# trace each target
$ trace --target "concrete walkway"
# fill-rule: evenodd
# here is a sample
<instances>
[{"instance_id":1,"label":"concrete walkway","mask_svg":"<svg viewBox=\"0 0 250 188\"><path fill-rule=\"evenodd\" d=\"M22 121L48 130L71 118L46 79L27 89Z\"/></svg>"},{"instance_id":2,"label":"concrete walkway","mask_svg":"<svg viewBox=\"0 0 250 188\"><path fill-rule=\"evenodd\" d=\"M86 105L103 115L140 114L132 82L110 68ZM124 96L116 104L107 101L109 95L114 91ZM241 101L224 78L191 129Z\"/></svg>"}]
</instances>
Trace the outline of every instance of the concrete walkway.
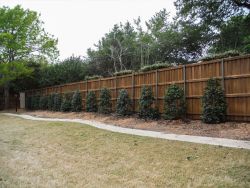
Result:
<instances>
[{"instance_id":1,"label":"concrete walkway","mask_svg":"<svg viewBox=\"0 0 250 188\"><path fill-rule=\"evenodd\" d=\"M21 115L9 113L1 113L5 115L20 117L28 120L43 121L71 122L85 124L101 129L102 129L114 132L129 134L134 135L151 137L156 138L160 138L170 140L189 142L203 144L215 145L234 148L239 148L250 149L250 141L236 140L221 138L206 137L200 136L181 135L173 134L168 134L160 132L144 130L137 129L125 128L117 126L107 124L91 120L73 119L69 119L47 118L43 118L35 117L28 115Z\"/></svg>"}]
</instances>

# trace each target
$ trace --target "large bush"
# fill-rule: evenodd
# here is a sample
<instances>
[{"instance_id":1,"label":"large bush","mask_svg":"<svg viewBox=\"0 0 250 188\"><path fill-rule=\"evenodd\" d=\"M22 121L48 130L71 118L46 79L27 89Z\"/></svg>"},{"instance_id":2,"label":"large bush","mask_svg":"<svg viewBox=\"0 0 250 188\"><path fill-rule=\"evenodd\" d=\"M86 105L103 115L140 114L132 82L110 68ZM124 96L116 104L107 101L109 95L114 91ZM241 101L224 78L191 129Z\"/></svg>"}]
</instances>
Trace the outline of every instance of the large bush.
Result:
<instances>
[{"instance_id":1,"label":"large bush","mask_svg":"<svg viewBox=\"0 0 250 188\"><path fill-rule=\"evenodd\" d=\"M153 93L151 87L146 87L145 85L142 89L141 96L139 102L139 117L145 119L158 119L159 117L159 113L158 109L156 109L152 107L154 100Z\"/></svg>"},{"instance_id":2,"label":"large bush","mask_svg":"<svg viewBox=\"0 0 250 188\"><path fill-rule=\"evenodd\" d=\"M71 102L72 100L72 94L71 93L67 93L65 94L64 94L61 106L61 111L64 112L68 112L72 110Z\"/></svg>"},{"instance_id":3,"label":"large bush","mask_svg":"<svg viewBox=\"0 0 250 188\"><path fill-rule=\"evenodd\" d=\"M55 93L53 93L49 95L48 98L48 110L53 111L54 107L54 103Z\"/></svg>"},{"instance_id":4,"label":"large bush","mask_svg":"<svg viewBox=\"0 0 250 188\"><path fill-rule=\"evenodd\" d=\"M167 119L171 120L176 119L183 118L186 112L185 98L183 89L178 86L174 84L173 83L167 90L165 94L164 101L164 118Z\"/></svg>"},{"instance_id":5,"label":"large bush","mask_svg":"<svg viewBox=\"0 0 250 188\"><path fill-rule=\"evenodd\" d=\"M30 99L30 109L33 110L34 110L35 98L35 96L31 96Z\"/></svg>"},{"instance_id":6,"label":"large bush","mask_svg":"<svg viewBox=\"0 0 250 188\"><path fill-rule=\"evenodd\" d=\"M219 80L213 79L209 79L207 83L207 87L205 89L204 96L203 94L202 101L202 115L201 117L203 122L208 123L216 123L225 122L226 118L226 114L227 106L223 89L222 88L220 85Z\"/></svg>"},{"instance_id":7,"label":"large bush","mask_svg":"<svg viewBox=\"0 0 250 188\"><path fill-rule=\"evenodd\" d=\"M27 96L25 99L25 108L29 110L32 108L31 101L31 96Z\"/></svg>"},{"instance_id":8,"label":"large bush","mask_svg":"<svg viewBox=\"0 0 250 188\"><path fill-rule=\"evenodd\" d=\"M107 114L111 112L112 110L111 95L111 93L109 89L105 88L103 88L102 90L101 88L100 95L99 107L98 109L99 113Z\"/></svg>"},{"instance_id":9,"label":"large bush","mask_svg":"<svg viewBox=\"0 0 250 188\"><path fill-rule=\"evenodd\" d=\"M72 111L74 112L78 112L82 111L82 98L81 94L78 90L74 92L71 103Z\"/></svg>"},{"instance_id":10,"label":"large bush","mask_svg":"<svg viewBox=\"0 0 250 188\"><path fill-rule=\"evenodd\" d=\"M122 88L119 92L118 99L117 97L116 113L119 115L123 116L130 115L132 111L132 103L128 93L127 90L123 89Z\"/></svg>"},{"instance_id":11,"label":"large bush","mask_svg":"<svg viewBox=\"0 0 250 188\"><path fill-rule=\"evenodd\" d=\"M62 97L60 93L56 93L54 96L53 101L53 111L60 111L61 109Z\"/></svg>"},{"instance_id":12,"label":"large bush","mask_svg":"<svg viewBox=\"0 0 250 188\"><path fill-rule=\"evenodd\" d=\"M98 109L96 96L94 92L92 91L91 91L87 93L86 102L86 111L89 112L97 112Z\"/></svg>"},{"instance_id":13,"label":"large bush","mask_svg":"<svg viewBox=\"0 0 250 188\"><path fill-rule=\"evenodd\" d=\"M31 99L31 109L34 110L38 110L39 108L39 106L40 96L36 95L38 96L32 96Z\"/></svg>"},{"instance_id":14,"label":"large bush","mask_svg":"<svg viewBox=\"0 0 250 188\"><path fill-rule=\"evenodd\" d=\"M41 96L40 98L39 105L39 109L43 110L47 110L48 106L48 97L46 96Z\"/></svg>"}]
</instances>

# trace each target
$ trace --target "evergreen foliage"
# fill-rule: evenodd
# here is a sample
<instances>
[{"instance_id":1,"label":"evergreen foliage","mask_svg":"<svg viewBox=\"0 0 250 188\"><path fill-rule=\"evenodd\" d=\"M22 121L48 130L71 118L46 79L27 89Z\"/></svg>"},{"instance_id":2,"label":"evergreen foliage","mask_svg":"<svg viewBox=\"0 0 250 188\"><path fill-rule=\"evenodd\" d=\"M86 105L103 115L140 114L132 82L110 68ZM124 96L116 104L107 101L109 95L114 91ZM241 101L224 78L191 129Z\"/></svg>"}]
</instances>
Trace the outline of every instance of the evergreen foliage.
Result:
<instances>
[{"instance_id":1,"label":"evergreen foliage","mask_svg":"<svg viewBox=\"0 0 250 188\"><path fill-rule=\"evenodd\" d=\"M98 79L103 78L103 76L97 75L93 75L91 76L87 76L86 75L85 80L94 80Z\"/></svg>"},{"instance_id":2,"label":"evergreen foliage","mask_svg":"<svg viewBox=\"0 0 250 188\"><path fill-rule=\"evenodd\" d=\"M207 83L207 87L205 89L204 96L203 94L202 101L202 115L201 117L203 122L208 123L216 123L225 122L226 118L226 114L227 106L223 89L222 88L220 85L219 80L215 79L209 79Z\"/></svg>"},{"instance_id":3,"label":"evergreen foliage","mask_svg":"<svg viewBox=\"0 0 250 188\"><path fill-rule=\"evenodd\" d=\"M29 96L25 98L25 105L26 109L31 110L32 106L31 105L31 97Z\"/></svg>"},{"instance_id":4,"label":"evergreen foliage","mask_svg":"<svg viewBox=\"0 0 250 188\"><path fill-rule=\"evenodd\" d=\"M185 98L183 89L178 86L174 84L167 89L167 90L165 94L164 101L164 118L170 120L176 119L183 118L186 112Z\"/></svg>"},{"instance_id":5,"label":"evergreen foliage","mask_svg":"<svg viewBox=\"0 0 250 188\"><path fill-rule=\"evenodd\" d=\"M130 74L134 73L133 72L133 70L124 70L122 71L116 72L112 75L116 76L120 76Z\"/></svg>"},{"instance_id":6,"label":"evergreen foliage","mask_svg":"<svg viewBox=\"0 0 250 188\"><path fill-rule=\"evenodd\" d=\"M48 110L53 111L54 107L54 103L55 93L53 93L49 95L48 98Z\"/></svg>"},{"instance_id":7,"label":"evergreen foliage","mask_svg":"<svg viewBox=\"0 0 250 188\"><path fill-rule=\"evenodd\" d=\"M71 102L72 100L72 94L71 93L67 93L65 94L64 94L61 106L61 111L64 112L68 112L72 110Z\"/></svg>"},{"instance_id":8,"label":"evergreen foliage","mask_svg":"<svg viewBox=\"0 0 250 188\"><path fill-rule=\"evenodd\" d=\"M31 99L31 109L34 110L38 110L39 108L39 96L32 96Z\"/></svg>"},{"instance_id":9,"label":"evergreen foliage","mask_svg":"<svg viewBox=\"0 0 250 188\"><path fill-rule=\"evenodd\" d=\"M166 68L171 67L171 64L169 63L157 63L155 64L143 66L140 70L141 72L145 72L158 69Z\"/></svg>"},{"instance_id":10,"label":"evergreen foliage","mask_svg":"<svg viewBox=\"0 0 250 188\"><path fill-rule=\"evenodd\" d=\"M89 112L97 112L98 108L96 96L94 92L92 91L91 91L87 93L86 102L86 111Z\"/></svg>"},{"instance_id":11,"label":"evergreen foliage","mask_svg":"<svg viewBox=\"0 0 250 188\"><path fill-rule=\"evenodd\" d=\"M128 93L127 90L123 89L122 88L119 92L119 94L117 100L116 113L121 116L126 116L131 114L132 110L132 103Z\"/></svg>"},{"instance_id":12,"label":"evergreen foliage","mask_svg":"<svg viewBox=\"0 0 250 188\"><path fill-rule=\"evenodd\" d=\"M74 92L71 103L72 111L74 112L78 112L82 111L82 97L80 92L78 91L80 90L78 90Z\"/></svg>"},{"instance_id":13,"label":"evergreen foliage","mask_svg":"<svg viewBox=\"0 0 250 188\"><path fill-rule=\"evenodd\" d=\"M159 113L158 109L156 109L152 107L154 100L153 93L151 87L144 86L142 89L141 96L139 102L139 117L145 119L158 119L159 117Z\"/></svg>"},{"instance_id":14,"label":"evergreen foliage","mask_svg":"<svg viewBox=\"0 0 250 188\"><path fill-rule=\"evenodd\" d=\"M34 98L35 100L34 96L31 96L30 99L30 109L33 110L34 108L34 103L35 102Z\"/></svg>"},{"instance_id":15,"label":"evergreen foliage","mask_svg":"<svg viewBox=\"0 0 250 188\"><path fill-rule=\"evenodd\" d=\"M111 97L111 93L109 89L105 88L103 88L102 90L101 88L100 95L99 107L98 109L99 113L101 113L106 114L111 113L112 109Z\"/></svg>"},{"instance_id":16,"label":"evergreen foliage","mask_svg":"<svg viewBox=\"0 0 250 188\"><path fill-rule=\"evenodd\" d=\"M236 50L228 50L230 51L226 51L222 53L218 53L209 55L204 57L199 60L203 61L207 61L217 59L227 58L230 57L239 56L240 54L240 52Z\"/></svg>"},{"instance_id":17,"label":"evergreen foliage","mask_svg":"<svg viewBox=\"0 0 250 188\"><path fill-rule=\"evenodd\" d=\"M39 109L43 110L47 110L48 108L48 97L46 96L41 96L40 98L39 105Z\"/></svg>"},{"instance_id":18,"label":"evergreen foliage","mask_svg":"<svg viewBox=\"0 0 250 188\"><path fill-rule=\"evenodd\" d=\"M53 106L53 111L60 111L61 109L62 98L61 94L57 93L54 95L53 101L54 99Z\"/></svg>"}]
</instances>

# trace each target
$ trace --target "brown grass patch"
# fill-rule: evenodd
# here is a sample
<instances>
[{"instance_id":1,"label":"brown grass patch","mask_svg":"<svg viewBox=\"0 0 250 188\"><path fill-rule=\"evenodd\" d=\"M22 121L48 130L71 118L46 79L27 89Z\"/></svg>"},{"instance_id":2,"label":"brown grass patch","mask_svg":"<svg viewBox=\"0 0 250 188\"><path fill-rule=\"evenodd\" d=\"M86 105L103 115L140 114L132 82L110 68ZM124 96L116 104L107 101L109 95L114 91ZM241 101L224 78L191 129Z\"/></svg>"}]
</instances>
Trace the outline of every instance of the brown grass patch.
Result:
<instances>
[{"instance_id":1,"label":"brown grass patch","mask_svg":"<svg viewBox=\"0 0 250 188\"><path fill-rule=\"evenodd\" d=\"M109 132L74 123L50 122L43 122L24 120L20 118L5 116L0 114L0 187L115 187L250 187L249 173L250 165L250 151L241 149L233 149L221 147L164 140Z\"/></svg>"}]
</instances>

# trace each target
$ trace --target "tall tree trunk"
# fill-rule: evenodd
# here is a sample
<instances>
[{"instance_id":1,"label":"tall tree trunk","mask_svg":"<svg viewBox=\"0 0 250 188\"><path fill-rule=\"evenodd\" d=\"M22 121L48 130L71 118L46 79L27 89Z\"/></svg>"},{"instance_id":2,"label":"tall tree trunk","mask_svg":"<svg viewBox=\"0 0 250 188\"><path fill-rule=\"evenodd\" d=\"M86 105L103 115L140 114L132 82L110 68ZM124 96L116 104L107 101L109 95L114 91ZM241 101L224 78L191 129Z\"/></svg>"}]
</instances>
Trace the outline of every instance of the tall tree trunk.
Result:
<instances>
[{"instance_id":1,"label":"tall tree trunk","mask_svg":"<svg viewBox=\"0 0 250 188\"><path fill-rule=\"evenodd\" d=\"M4 86L4 98L5 104L4 108L7 109L9 108L9 83L6 83Z\"/></svg>"},{"instance_id":2,"label":"tall tree trunk","mask_svg":"<svg viewBox=\"0 0 250 188\"><path fill-rule=\"evenodd\" d=\"M113 65L115 72L117 72L116 63L115 59L114 61L113 59Z\"/></svg>"}]
</instances>

